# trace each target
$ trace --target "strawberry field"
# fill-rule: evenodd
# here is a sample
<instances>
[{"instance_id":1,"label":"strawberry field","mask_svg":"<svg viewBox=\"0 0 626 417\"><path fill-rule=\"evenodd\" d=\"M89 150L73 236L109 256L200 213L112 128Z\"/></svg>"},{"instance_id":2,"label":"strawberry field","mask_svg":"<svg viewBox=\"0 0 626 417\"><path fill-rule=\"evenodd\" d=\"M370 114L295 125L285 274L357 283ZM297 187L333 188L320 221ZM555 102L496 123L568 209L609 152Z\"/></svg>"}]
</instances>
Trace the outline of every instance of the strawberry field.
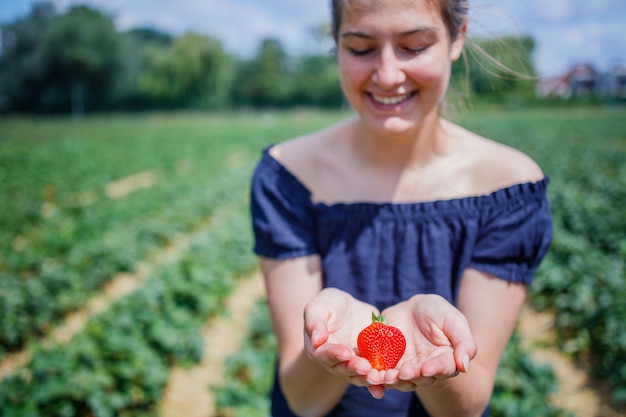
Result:
<instances>
[{"instance_id":1,"label":"strawberry field","mask_svg":"<svg viewBox=\"0 0 626 417\"><path fill-rule=\"evenodd\" d=\"M533 156L551 178L550 197L554 219L554 242L549 255L541 267L531 293L532 304L538 309L552 309L556 315L556 332L563 352L590 363L594 376L610 382L612 402L626 404L626 334L623 329L626 318L626 200L626 115L622 109L571 110L554 113L550 111L501 115L496 112L479 120L468 121L468 126L488 136L498 137ZM508 131L502 131L505 119Z\"/></svg>"},{"instance_id":2,"label":"strawberry field","mask_svg":"<svg viewBox=\"0 0 626 417\"><path fill-rule=\"evenodd\" d=\"M174 367L193 367L201 360L206 343L221 343L201 337L202 326L228 316L224 302L256 269L247 209L248 181L262 147L340 120L345 114L334 112L295 111L282 113L194 113L98 116L81 120L12 118L0 119L0 416L160 416L162 396ZM464 126L523 150L537 160L551 179L549 192L553 210L555 238L551 252L539 272L528 301L534 308L554 312L559 350L573 360L587 364L594 377L608 381L613 404L626 403L626 273L626 121L626 109L570 108L509 111L481 109L457 117ZM267 391L273 375L274 343L263 298L249 301L256 304L245 328L234 329L241 346L226 359L220 384L205 387L214 397L213 416L268 416ZM568 413L551 404L548 398L560 385L549 365L535 362L517 334L507 350L498 378L492 407L494 416L564 416ZM84 320L67 335L60 331L76 314ZM122 293L107 292L124 281L133 284Z\"/></svg>"}]
</instances>

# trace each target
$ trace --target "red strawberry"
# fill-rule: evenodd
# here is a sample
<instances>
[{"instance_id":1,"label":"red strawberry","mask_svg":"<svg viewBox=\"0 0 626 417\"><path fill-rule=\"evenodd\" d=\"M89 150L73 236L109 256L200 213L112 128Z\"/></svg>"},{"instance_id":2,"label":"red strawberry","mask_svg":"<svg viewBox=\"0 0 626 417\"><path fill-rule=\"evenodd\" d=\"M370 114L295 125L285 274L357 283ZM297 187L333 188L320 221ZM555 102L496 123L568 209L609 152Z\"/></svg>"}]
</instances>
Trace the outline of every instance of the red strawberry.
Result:
<instances>
[{"instance_id":1,"label":"red strawberry","mask_svg":"<svg viewBox=\"0 0 626 417\"><path fill-rule=\"evenodd\" d=\"M357 339L357 344L360 355L365 358L371 363L372 367L378 370L386 370L394 368L403 355L406 347L406 339L400 330L393 326L388 325L385 317L381 315L377 316L372 312L372 323L360 332Z\"/></svg>"}]
</instances>

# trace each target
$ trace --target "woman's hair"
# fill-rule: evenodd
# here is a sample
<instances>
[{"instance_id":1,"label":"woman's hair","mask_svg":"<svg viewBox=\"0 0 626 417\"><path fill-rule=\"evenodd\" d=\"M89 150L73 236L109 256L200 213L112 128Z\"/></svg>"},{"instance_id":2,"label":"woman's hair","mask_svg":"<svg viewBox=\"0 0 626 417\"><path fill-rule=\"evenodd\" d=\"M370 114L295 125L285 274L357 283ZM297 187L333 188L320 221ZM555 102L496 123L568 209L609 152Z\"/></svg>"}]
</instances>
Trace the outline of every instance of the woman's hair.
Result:
<instances>
[{"instance_id":1,"label":"woman's hair","mask_svg":"<svg viewBox=\"0 0 626 417\"><path fill-rule=\"evenodd\" d=\"M443 20L448 30L451 39L456 39L464 23L468 19L469 5L469 0L426 0L431 2L435 2L437 7L441 10ZM342 13L346 0L331 0L332 26L332 33L333 37L337 42L339 29L341 25L341 21Z\"/></svg>"}]
</instances>

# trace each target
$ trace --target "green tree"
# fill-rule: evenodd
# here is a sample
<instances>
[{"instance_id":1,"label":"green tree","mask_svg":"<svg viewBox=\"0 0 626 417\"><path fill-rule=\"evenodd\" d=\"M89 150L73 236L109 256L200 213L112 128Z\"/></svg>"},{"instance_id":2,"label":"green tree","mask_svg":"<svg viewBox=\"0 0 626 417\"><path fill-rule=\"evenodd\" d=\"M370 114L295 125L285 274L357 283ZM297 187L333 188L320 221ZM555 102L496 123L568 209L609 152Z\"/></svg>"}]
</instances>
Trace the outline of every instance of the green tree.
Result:
<instances>
[{"instance_id":1,"label":"green tree","mask_svg":"<svg viewBox=\"0 0 626 417\"><path fill-rule=\"evenodd\" d=\"M1 38L0 71L0 110L27 111L34 111L42 108L43 92L48 84L48 74L43 46L43 42L47 29L56 16L54 6L48 2L39 2L33 4L31 11L26 17L18 19L14 22L0 27Z\"/></svg>"},{"instance_id":2,"label":"green tree","mask_svg":"<svg viewBox=\"0 0 626 417\"><path fill-rule=\"evenodd\" d=\"M157 44L165 46L169 46L173 42L174 38L169 34L153 28L147 27L140 27L129 30L125 34L136 40L140 43L145 44Z\"/></svg>"},{"instance_id":3,"label":"green tree","mask_svg":"<svg viewBox=\"0 0 626 417\"><path fill-rule=\"evenodd\" d=\"M74 6L65 14L59 16L52 21L46 33L43 44L45 59L50 78L50 85L52 106L56 106L61 110L71 109L73 115L80 116L84 113L87 106L94 109L106 106L110 99L110 93L119 69L120 36L116 30L112 20L101 12L86 6Z\"/></svg>"},{"instance_id":4,"label":"green tree","mask_svg":"<svg viewBox=\"0 0 626 417\"><path fill-rule=\"evenodd\" d=\"M295 84L293 101L298 104L303 105L309 105L319 107L340 107L343 102L343 96L340 83L336 59L328 55L312 55L303 57L299 61L295 75Z\"/></svg>"},{"instance_id":5,"label":"green tree","mask_svg":"<svg viewBox=\"0 0 626 417\"><path fill-rule=\"evenodd\" d=\"M46 34L43 45L46 63L56 86L60 89L62 106L64 94L67 98L73 115L79 116L84 113L86 104L96 108L104 106L110 98L110 93L119 69L121 39L111 19L98 10L85 6L74 6L64 15L57 17L51 24Z\"/></svg>"},{"instance_id":6,"label":"green tree","mask_svg":"<svg viewBox=\"0 0 626 417\"><path fill-rule=\"evenodd\" d=\"M148 92L141 88L140 80L145 69L145 61L143 58L145 49L151 46L165 48L169 47L173 43L174 39L171 35L152 28L144 27L132 29L124 33L122 37L123 41L121 51L121 63L122 69L120 73L116 84L114 101L119 106L128 109L145 109L158 107L158 104Z\"/></svg>"},{"instance_id":7,"label":"green tree","mask_svg":"<svg viewBox=\"0 0 626 417\"><path fill-rule=\"evenodd\" d=\"M144 70L140 79L140 85L143 91L158 100L179 105L199 105L207 107L216 107L224 104L227 100L230 81L230 58L224 51L220 42L210 37L189 33L178 38L169 46L165 47L154 44L148 46L144 52Z\"/></svg>"},{"instance_id":8,"label":"green tree","mask_svg":"<svg viewBox=\"0 0 626 417\"><path fill-rule=\"evenodd\" d=\"M291 104L293 89L293 72L290 67L290 59L278 40L269 38L263 40L260 46L258 54L252 60L241 62L238 68L233 91L233 96L238 103L258 107L284 107Z\"/></svg>"}]
</instances>

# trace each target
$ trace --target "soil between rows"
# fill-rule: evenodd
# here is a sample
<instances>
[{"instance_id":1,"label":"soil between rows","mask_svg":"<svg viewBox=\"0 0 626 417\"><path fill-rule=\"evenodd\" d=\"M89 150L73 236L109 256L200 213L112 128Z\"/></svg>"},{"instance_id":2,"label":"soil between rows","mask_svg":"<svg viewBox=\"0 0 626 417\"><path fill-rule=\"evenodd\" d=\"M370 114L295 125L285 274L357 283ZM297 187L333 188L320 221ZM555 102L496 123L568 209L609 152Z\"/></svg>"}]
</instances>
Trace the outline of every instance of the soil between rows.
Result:
<instances>
[{"instance_id":1,"label":"soil between rows","mask_svg":"<svg viewBox=\"0 0 626 417\"><path fill-rule=\"evenodd\" d=\"M189 369L177 367L171 370L169 382L166 388L159 408L161 417L210 417L215 415L214 393L208 387L220 385L224 377L224 364L227 357L237 351L247 331L250 314L257 300L264 296L264 285L261 274L257 272L250 277L240 279L235 290L226 301L225 306L226 315L210 319L201 330L205 346L203 358L199 364Z\"/></svg>"},{"instance_id":2,"label":"soil between rows","mask_svg":"<svg viewBox=\"0 0 626 417\"><path fill-rule=\"evenodd\" d=\"M530 352L534 360L540 363L549 364L553 368L558 381L558 391L550 398L553 404L572 413L577 417L622 417L626 415L626 406L615 406L611 404L609 387L606 382L592 378L590 364L573 360L558 349L554 330L555 317L552 312L538 312L526 305L521 314L518 326L524 348Z\"/></svg>"}]
</instances>

